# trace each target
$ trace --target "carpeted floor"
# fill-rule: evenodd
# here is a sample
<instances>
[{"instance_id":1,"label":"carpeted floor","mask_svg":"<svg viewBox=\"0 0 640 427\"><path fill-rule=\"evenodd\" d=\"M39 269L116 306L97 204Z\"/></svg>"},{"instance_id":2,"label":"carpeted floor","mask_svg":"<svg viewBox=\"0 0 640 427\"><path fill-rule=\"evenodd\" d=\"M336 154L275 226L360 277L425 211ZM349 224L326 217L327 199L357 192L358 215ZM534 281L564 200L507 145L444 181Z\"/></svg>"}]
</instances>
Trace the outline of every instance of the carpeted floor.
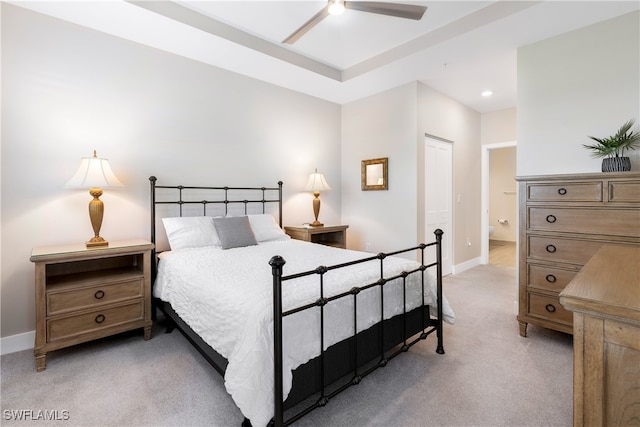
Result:
<instances>
[{"instance_id":1,"label":"carpeted floor","mask_svg":"<svg viewBox=\"0 0 640 427\"><path fill-rule=\"evenodd\" d=\"M572 336L529 325L527 338L520 337L514 311L516 289L514 268L486 265L444 278L444 290L458 318L455 325L445 325L445 355L435 354L435 337L431 337L334 399L325 407L311 413L296 424L300 426L570 426L572 421ZM129 333L49 354L45 371L37 374L31 350L3 356L1 360L1 425L140 426L239 426L244 418L225 391L223 380L186 341L179 332L166 334L156 325L152 340L145 342L141 333ZM37 411L47 411L63 421L33 420L42 413ZM14 419L20 412L32 419L20 421Z\"/></svg>"}]
</instances>

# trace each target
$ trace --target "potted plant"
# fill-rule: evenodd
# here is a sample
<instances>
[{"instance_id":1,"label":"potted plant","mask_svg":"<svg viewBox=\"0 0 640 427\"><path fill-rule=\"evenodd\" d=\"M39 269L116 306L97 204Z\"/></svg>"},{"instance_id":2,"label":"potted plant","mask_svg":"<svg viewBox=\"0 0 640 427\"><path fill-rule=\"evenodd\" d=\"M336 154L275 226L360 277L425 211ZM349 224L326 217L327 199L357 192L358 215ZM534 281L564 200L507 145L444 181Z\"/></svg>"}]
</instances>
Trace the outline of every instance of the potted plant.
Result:
<instances>
[{"instance_id":1,"label":"potted plant","mask_svg":"<svg viewBox=\"0 0 640 427\"><path fill-rule=\"evenodd\" d=\"M602 172L628 171L631 170L630 158L625 156L625 150L633 150L640 146L640 134L631 130L635 122L633 118L621 126L615 134L606 138L598 138L591 136L588 137L597 143L592 145L583 144L584 147L592 151L592 157L597 158L603 158L602 165Z\"/></svg>"}]
</instances>

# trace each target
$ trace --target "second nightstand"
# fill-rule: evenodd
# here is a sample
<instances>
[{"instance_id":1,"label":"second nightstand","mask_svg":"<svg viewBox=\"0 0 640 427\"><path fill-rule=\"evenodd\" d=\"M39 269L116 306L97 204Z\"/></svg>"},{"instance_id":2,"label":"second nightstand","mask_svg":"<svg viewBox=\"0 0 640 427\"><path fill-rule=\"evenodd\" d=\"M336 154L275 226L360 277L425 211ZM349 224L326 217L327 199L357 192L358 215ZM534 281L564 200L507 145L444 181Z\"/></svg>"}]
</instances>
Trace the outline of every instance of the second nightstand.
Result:
<instances>
[{"instance_id":1,"label":"second nightstand","mask_svg":"<svg viewBox=\"0 0 640 427\"><path fill-rule=\"evenodd\" d=\"M285 226L284 229L286 233L294 239L306 241L345 249L346 247L346 230L349 225L338 225L336 226L310 227L310 228L299 226Z\"/></svg>"}]
</instances>

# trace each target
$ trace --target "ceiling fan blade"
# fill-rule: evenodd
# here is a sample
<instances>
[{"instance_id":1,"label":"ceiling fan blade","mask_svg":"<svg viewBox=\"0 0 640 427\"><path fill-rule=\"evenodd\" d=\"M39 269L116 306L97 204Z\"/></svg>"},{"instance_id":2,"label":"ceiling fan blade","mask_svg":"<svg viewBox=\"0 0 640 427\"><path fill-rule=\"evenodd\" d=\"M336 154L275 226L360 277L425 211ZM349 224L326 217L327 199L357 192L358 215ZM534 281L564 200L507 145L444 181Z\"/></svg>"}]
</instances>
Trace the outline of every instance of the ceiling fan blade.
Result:
<instances>
[{"instance_id":1,"label":"ceiling fan blade","mask_svg":"<svg viewBox=\"0 0 640 427\"><path fill-rule=\"evenodd\" d=\"M377 2L345 1L345 8L347 9L392 16L416 20L420 20L427 9L427 7L414 5L393 3Z\"/></svg>"},{"instance_id":2,"label":"ceiling fan blade","mask_svg":"<svg viewBox=\"0 0 640 427\"><path fill-rule=\"evenodd\" d=\"M322 20L329 15L328 5L311 18L304 24L285 39L282 43L290 44L294 43Z\"/></svg>"}]
</instances>

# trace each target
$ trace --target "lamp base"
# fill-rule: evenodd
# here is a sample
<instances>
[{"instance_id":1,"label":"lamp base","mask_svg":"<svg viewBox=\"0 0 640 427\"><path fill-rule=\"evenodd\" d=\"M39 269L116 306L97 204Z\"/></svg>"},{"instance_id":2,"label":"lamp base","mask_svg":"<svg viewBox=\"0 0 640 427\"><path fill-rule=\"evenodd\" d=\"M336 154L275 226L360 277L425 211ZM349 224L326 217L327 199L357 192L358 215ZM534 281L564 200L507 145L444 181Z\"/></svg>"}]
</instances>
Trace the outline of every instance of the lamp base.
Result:
<instances>
[{"instance_id":1,"label":"lamp base","mask_svg":"<svg viewBox=\"0 0 640 427\"><path fill-rule=\"evenodd\" d=\"M325 225L317 220L315 220L315 221L309 224L312 227L321 227Z\"/></svg>"},{"instance_id":2,"label":"lamp base","mask_svg":"<svg viewBox=\"0 0 640 427\"><path fill-rule=\"evenodd\" d=\"M104 240L101 236L96 236L91 239L91 240L86 242L86 246L87 248L98 247L108 246L109 245L108 241Z\"/></svg>"}]
</instances>

